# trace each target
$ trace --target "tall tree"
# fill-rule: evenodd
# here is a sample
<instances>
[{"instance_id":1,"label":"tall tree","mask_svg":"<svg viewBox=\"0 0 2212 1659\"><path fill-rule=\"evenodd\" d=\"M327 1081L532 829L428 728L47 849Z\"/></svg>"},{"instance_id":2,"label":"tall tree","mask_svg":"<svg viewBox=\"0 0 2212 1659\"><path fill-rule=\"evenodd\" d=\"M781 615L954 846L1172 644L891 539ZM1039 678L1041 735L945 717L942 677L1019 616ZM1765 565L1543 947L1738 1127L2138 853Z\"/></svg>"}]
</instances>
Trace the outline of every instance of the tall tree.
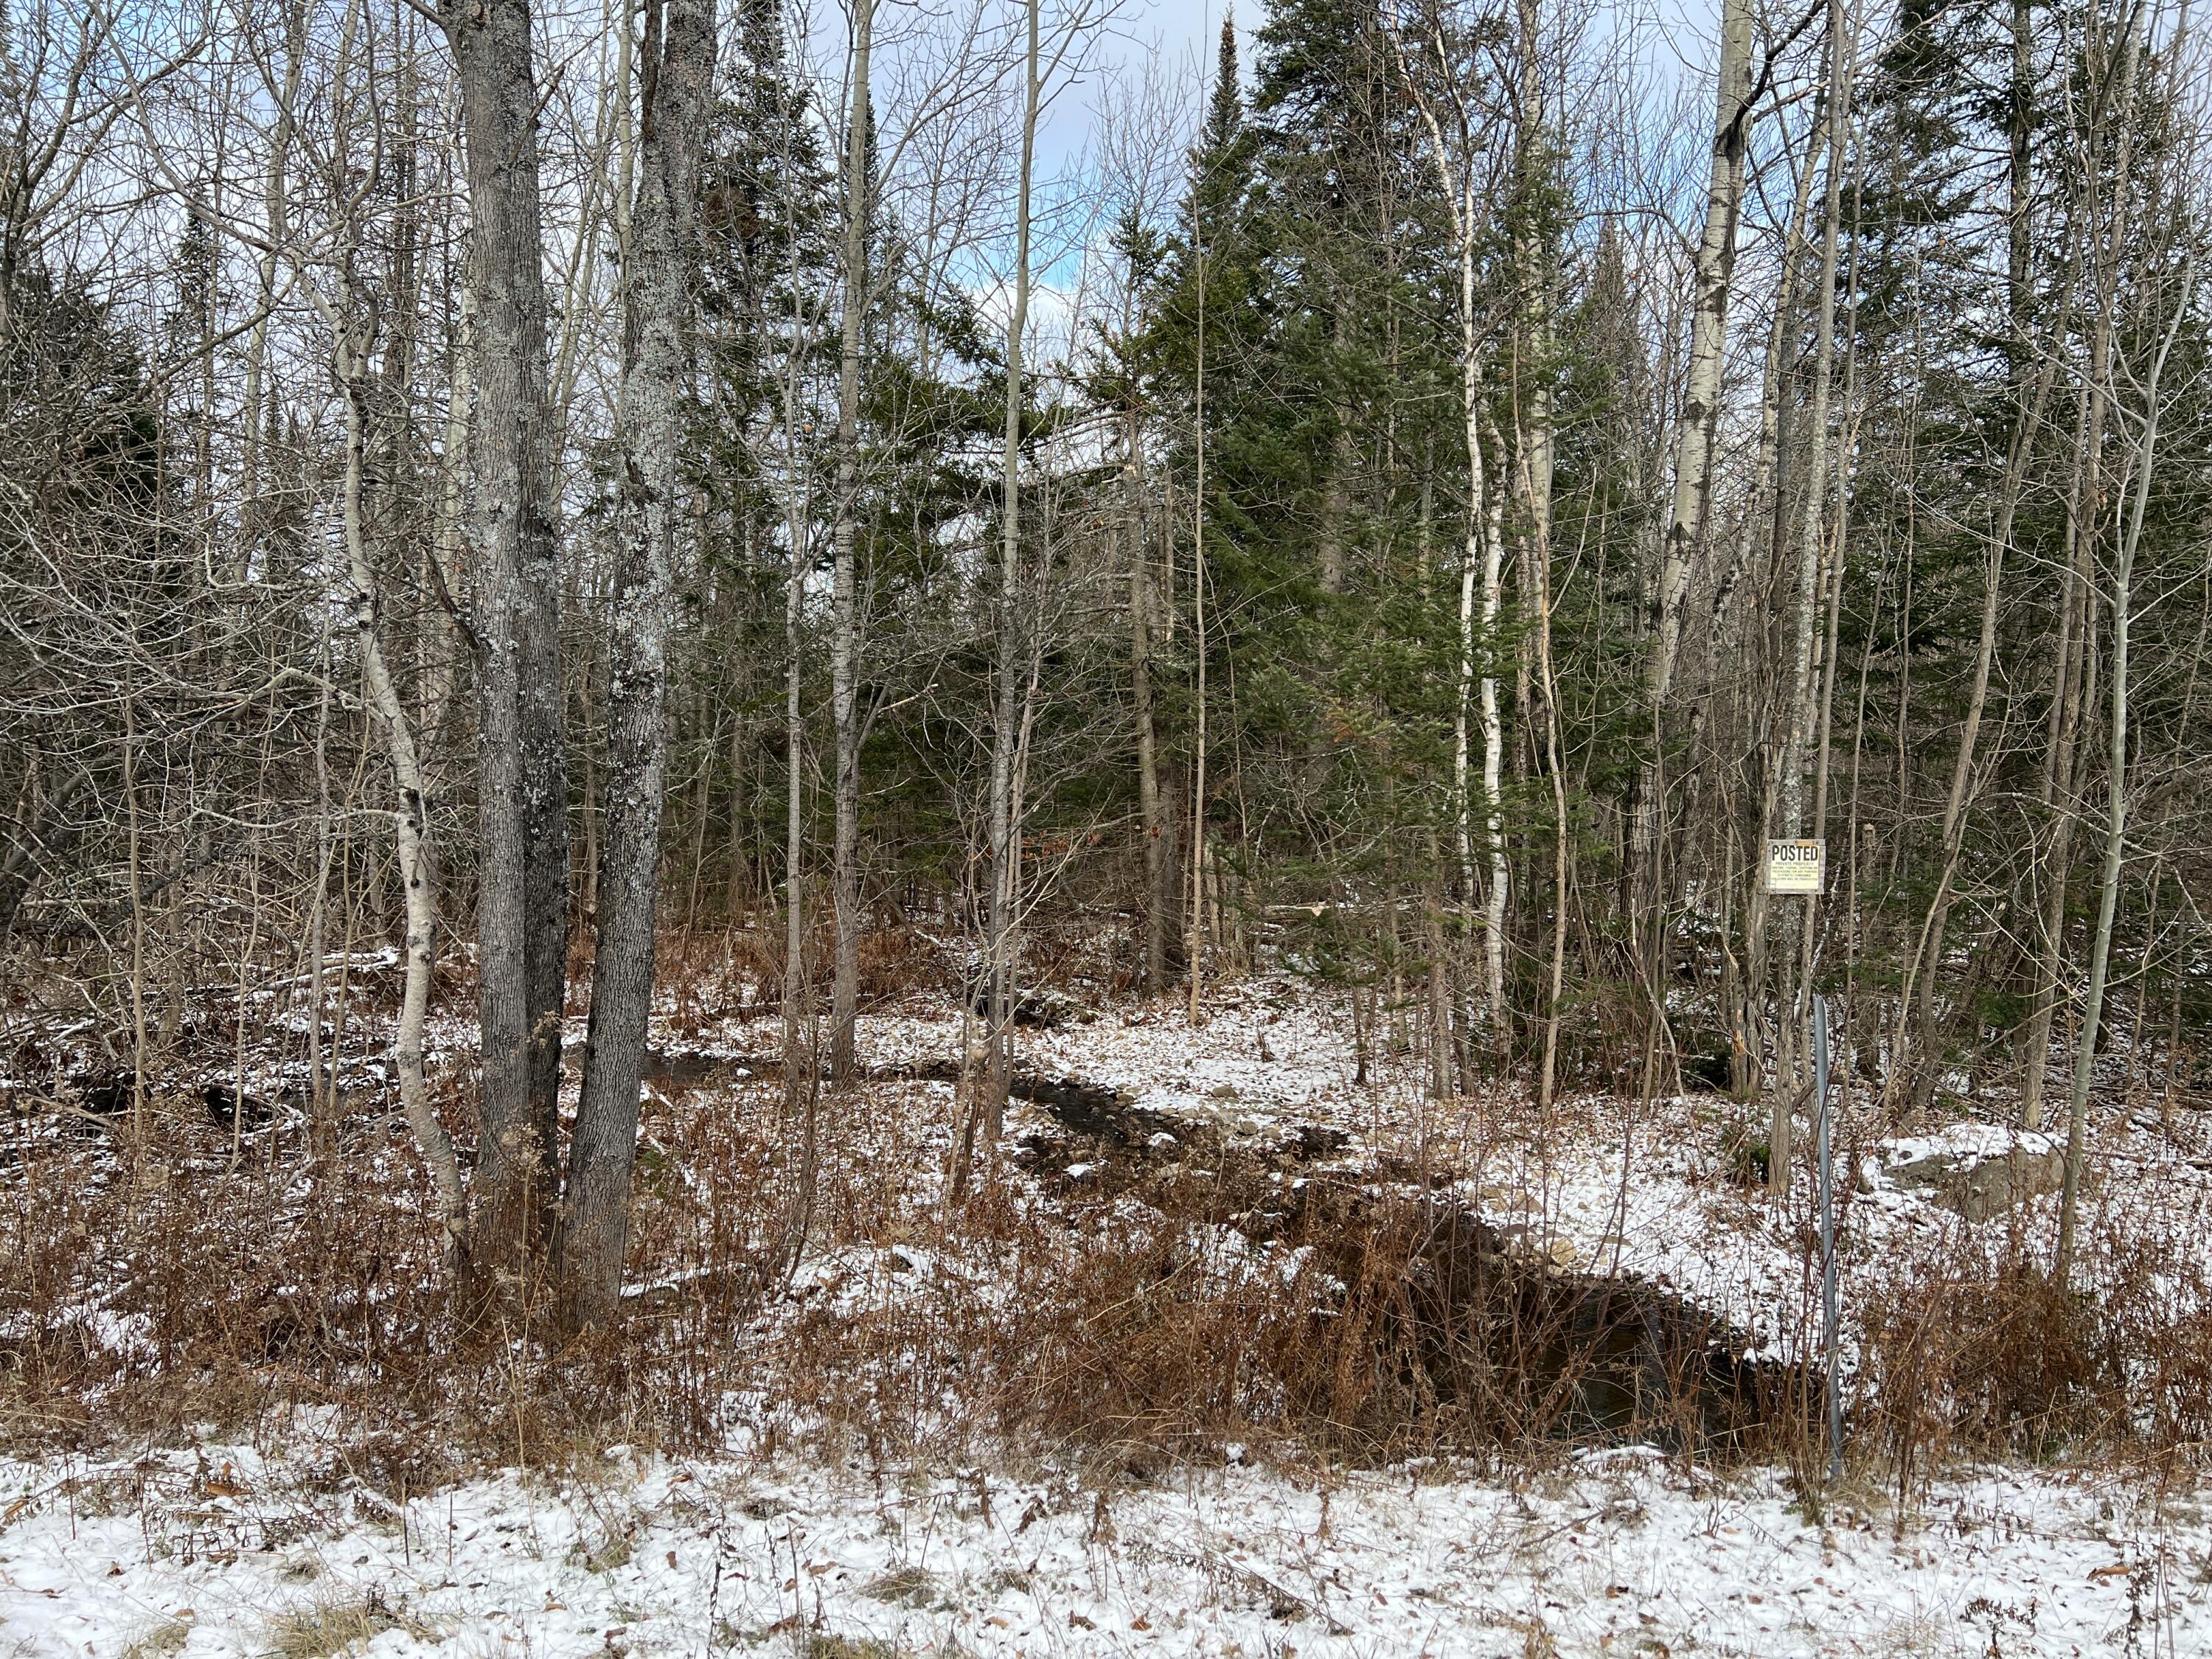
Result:
<instances>
[{"instance_id":1,"label":"tall tree","mask_svg":"<svg viewBox=\"0 0 2212 1659\"><path fill-rule=\"evenodd\" d=\"M875 0L858 0L854 14L847 116L842 340L837 416L837 469L833 536L833 637L831 644L833 719L835 726L833 890L836 936L831 1007L830 1073L834 1083L848 1084L857 1073L855 1032L858 1004L860 907L859 856L862 722L858 678L861 624L855 544L859 511L862 352L870 295L869 244L873 151L871 59Z\"/></svg>"},{"instance_id":2,"label":"tall tree","mask_svg":"<svg viewBox=\"0 0 2212 1659\"><path fill-rule=\"evenodd\" d=\"M568 1166L562 1237L565 1314L575 1324L606 1324L618 1309L652 989L668 742L665 691L675 615L674 566L679 517L681 405L696 292L697 179L713 88L716 40L715 0L646 0L638 92L639 128L623 280L623 343L619 405L617 547L609 684L611 752L587 1051Z\"/></svg>"},{"instance_id":3,"label":"tall tree","mask_svg":"<svg viewBox=\"0 0 2212 1659\"><path fill-rule=\"evenodd\" d=\"M988 805L989 883L985 959L988 1000L988 1062L984 1111L990 1140L997 1139L1011 1079L1013 976L1018 959L1022 853L1020 744L1026 702L1020 686L1026 653L1022 624L1022 478L1024 335L1029 325L1032 218L1032 172L1043 78L1040 38L1040 0L1026 0L1021 76L1023 88L1012 286L1006 343L1006 392L1000 486L1000 562Z\"/></svg>"},{"instance_id":4,"label":"tall tree","mask_svg":"<svg viewBox=\"0 0 2212 1659\"><path fill-rule=\"evenodd\" d=\"M1826 186L1805 473L1795 542L1795 605L1787 724L1776 781L1781 833L1785 839L1802 839L1808 830L1806 789L1816 736L1815 635L1820 597L1827 575L1824 568L1831 433L1830 427L1843 179L1850 118L1850 95L1855 42L1843 0L1828 0L1827 16L1828 68L1822 95ZM1808 1051L1813 913L1818 894L1784 909L1791 947L1784 952L1783 1073L1771 1116L1768 1147L1768 1186L1776 1196L1786 1195L1790 1185L1792 1102Z\"/></svg>"},{"instance_id":5,"label":"tall tree","mask_svg":"<svg viewBox=\"0 0 2212 1659\"><path fill-rule=\"evenodd\" d=\"M1481 106L1458 76L1462 54L1438 21L1421 45L1427 59L1419 69L1401 43L1400 64L1428 134L1431 162L1449 207L1457 265L1460 403L1468 474L1467 523L1460 574L1457 694L1454 727L1453 788L1462 898L1471 908L1478 888L1474 860L1475 796L1470 783L1470 718L1479 709L1482 744L1481 818L1488 863L1483 932L1486 1014L1494 1043L1508 1039L1504 952L1510 868L1506 853L1502 792L1504 739L1496 660L1504 575L1504 479L1492 477L1495 431L1487 406L1486 330L1479 279L1485 231L1477 212L1486 192L1483 160L1491 136L1483 129Z\"/></svg>"},{"instance_id":6,"label":"tall tree","mask_svg":"<svg viewBox=\"0 0 2212 1659\"><path fill-rule=\"evenodd\" d=\"M468 1249L480 1288L512 1311L527 1308L551 1242L558 1187L557 1111L569 921L568 801L560 638L559 505L554 482L556 420L549 374L538 129L540 105L528 0L447 0L443 16L459 84L470 206L468 270L475 334L471 382L477 402L469 428L476 484L469 521L478 700L478 965L483 1082Z\"/></svg>"},{"instance_id":7,"label":"tall tree","mask_svg":"<svg viewBox=\"0 0 2212 1659\"><path fill-rule=\"evenodd\" d=\"M1682 402L1674 434L1672 503L1653 592L1644 672L1644 702L1651 725L1638 779L1631 839L1632 925L1642 931L1643 972L1649 977L1657 959L1662 891L1660 862L1666 817L1663 740L1665 712L1672 701L1680 647L1683 611L1711 513L1724 347L1753 107L1750 70L1753 15L1752 0L1723 0L1705 211L1693 265L1692 325Z\"/></svg>"}]
</instances>

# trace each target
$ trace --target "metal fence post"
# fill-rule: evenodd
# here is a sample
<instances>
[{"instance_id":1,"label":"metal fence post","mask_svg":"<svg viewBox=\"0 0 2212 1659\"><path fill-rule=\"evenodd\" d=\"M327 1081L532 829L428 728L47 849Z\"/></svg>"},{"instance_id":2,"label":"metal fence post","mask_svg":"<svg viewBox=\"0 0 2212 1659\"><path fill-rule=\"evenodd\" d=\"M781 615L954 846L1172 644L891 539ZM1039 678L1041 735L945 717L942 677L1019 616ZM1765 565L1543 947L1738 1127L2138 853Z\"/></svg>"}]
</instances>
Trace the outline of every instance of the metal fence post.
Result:
<instances>
[{"instance_id":1,"label":"metal fence post","mask_svg":"<svg viewBox=\"0 0 2212 1659\"><path fill-rule=\"evenodd\" d=\"M1815 994L1813 1005L1814 1079L1817 1109L1825 1390L1831 1453L1829 1480L1840 1480L1843 1468L1842 1404L1837 1371L1839 1327L1838 1266L1836 1249L1832 1121L1828 1082L1830 1036L1827 998Z\"/></svg>"}]
</instances>

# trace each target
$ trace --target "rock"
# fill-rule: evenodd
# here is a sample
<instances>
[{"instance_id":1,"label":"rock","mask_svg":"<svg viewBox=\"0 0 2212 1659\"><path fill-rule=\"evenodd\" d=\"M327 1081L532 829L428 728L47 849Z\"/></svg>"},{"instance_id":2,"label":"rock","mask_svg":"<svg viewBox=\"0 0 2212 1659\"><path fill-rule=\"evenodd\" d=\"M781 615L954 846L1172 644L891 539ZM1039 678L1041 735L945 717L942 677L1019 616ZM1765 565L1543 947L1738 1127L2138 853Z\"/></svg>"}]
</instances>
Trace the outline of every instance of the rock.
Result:
<instances>
[{"instance_id":1,"label":"rock","mask_svg":"<svg viewBox=\"0 0 2212 1659\"><path fill-rule=\"evenodd\" d=\"M1981 1220L2014 1207L2034 1196L2060 1190L2063 1181L2064 1146L2050 1136L1984 1124L1964 1124L1930 1136L1905 1138L1877 1144L1878 1179L1900 1190L1921 1192L1969 1220Z\"/></svg>"},{"instance_id":2,"label":"rock","mask_svg":"<svg viewBox=\"0 0 2212 1659\"><path fill-rule=\"evenodd\" d=\"M1562 1235L1547 1233L1521 1224L1503 1228L1500 1237L1509 1255L1547 1264L1555 1268L1566 1269L1573 1267L1583 1259L1580 1247L1571 1239Z\"/></svg>"},{"instance_id":3,"label":"rock","mask_svg":"<svg viewBox=\"0 0 2212 1659\"><path fill-rule=\"evenodd\" d=\"M1291 1127L1281 1149L1302 1163L1333 1156L1343 1151L1352 1142L1348 1132L1329 1126L1303 1122Z\"/></svg>"},{"instance_id":4,"label":"rock","mask_svg":"<svg viewBox=\"0 0 2212 1659\"><path fill-rule=\"evenodd\" d=\"M1077 999L1067 991L1048 985L1010 988L1012 1021L1018 1026L1050 1030L1060 1028L1081 1012ZM970 953L963 972L963 991L970 1008L980 1016L990 1015L990 983L986 962L980 953Z\"/></svg>"}]
</instances>

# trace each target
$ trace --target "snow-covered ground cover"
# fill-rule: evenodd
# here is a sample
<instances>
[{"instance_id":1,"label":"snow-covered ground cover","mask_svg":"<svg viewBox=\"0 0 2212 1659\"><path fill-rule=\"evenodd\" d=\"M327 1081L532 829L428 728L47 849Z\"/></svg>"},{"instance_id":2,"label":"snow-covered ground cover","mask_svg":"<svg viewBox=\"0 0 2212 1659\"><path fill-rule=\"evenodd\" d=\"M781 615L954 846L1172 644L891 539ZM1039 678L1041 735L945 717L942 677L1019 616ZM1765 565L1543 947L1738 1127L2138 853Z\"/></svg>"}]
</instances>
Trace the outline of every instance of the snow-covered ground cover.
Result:
<instances>
[{"instance_id":1,"label":"snow-covered ground cover","mask_svg":"<svg viewBox=\"0 0 2212 1659\"><path fill-rule=\"evenodd\" d=\"M1818 1326L1814 1192L1803 1180L1780 1206L1730 1174L1729 1146L1765 1138L1764 1109L1709 1093L1657 1097L1566 1092L1540 1121L1524 1079L1443 1103L1428 1099L1417 1057L1372 1041L1364 1081L1347 1000L1285 972L1214 987L1195 1026L1176 1000L1153 1005L1100 997L1067 999L1074 1016L1052 1029L1017 1032L1017 1066L1033 1074L1072 1077L1119 1091L1137 1106L1200 1125L1232 1144L1267 1145L1308 1124L1344 1138L1326 1168L1434 1184L1442 1176L1464 1203L1538 1257L1569 1268L1631 1275L1668 1288L1729 1320L1765 1353L1793 1358ZM2042 1156L2063 1139L2017 1133L2002 1121L2008 1101L1993 1097L1973 1119L1893 1133L1863 1082L1836 1087L1840 1249L1848 1366L1859 1292L1893 1280L1902 1263L1942 1261L2007 1229L2026 1255L2047 1261L2056 1246L2058 1196L2045 1190L2002 1214L1970 1224L1930 1190L1897 1183L1890 1172L1932 1153L2000 1159L2014 1148ZM2109 1106L2110 1087L2092 1112L2087 1231L2181 1241L2212 1273L2212 1114L2181 1112L2171 1124ZM663 996L652 1036L657 1052L696 1066L726 1063L710 1080L732 1085L774 1068L778 1035L772 991L710 957ZM860 1058L880 1074L957 1065L967 1032L957 1004L939 993L918 993L860 1020ZM391 1094L380 1060L388 1013L359 1009L339 1079L368 1099ZM434 1016L428 1042L434 1070L465 1065L477 1038L468 1008L455 1005ZM257 1052L241 1069L248 1097L289 1102L301 1091L283 1059ZM948 1121L910 1125L920 1146L940 1153L950 1133L950 1093L907 1091L908 1102L936 1099ZM391 963L366 956L352 965L365 986ZM1044 1122L1036 1108L1015 1107L1015 1133ZM570 1018L570 1054L581 1056L586 1024L580 1012ZM916 1166L917 1197L935 1191L935 1170ZM684 1094L686 1106L712 1109L713 1091Z\"/></svg>"},{"instance_id":2,"label":"snow-covered ground cover","mask_svg":"<svg viewBox=\"0 0 2212 1659\"><path fill-rule=\"evenodd\" d=\"M1570 1093L1540 1121L1525 1081L1445 1103L1428 1099L1413 1056L1376 1053L1360 1082L1348 1006L1287 975L1272 975L1217 991L1197 1026L1178 1005L1103 1004L1053 1029L1018 1032L1017 1065L1036 1074L1073 1077L1120 1091L1135 1105L1205 1126L1231 1141L1265 1146L1310 1123L1347 1137L1327 1164L1346 1173L1386 1169L1426 1184L1444 1175L1460 1199L1539 1257L1564 1267L1635 1276L1669 1288L1728 1319L1765 1353L1794 1358L1819 1331L1815 1188L1802 1180L1779 1206L1728 1170L1730 1139L1764 1135L1764 1109L1709 1093L1657 1098ZM1929 1189L1904 1187L1889 1178L1897 1166L1942 1152L1974 1160L2047 1152L2063 1139L2019 1133L1995 1116L1912 1135L1890 1134L1866 1085L1835 1086L1838 1229L1846 1370L1856 1364L1854 1307L1911 1264L1954 1260L1965 1242L2008 1234L2026 1255L2047 1261L2055 1249L2059 1196L2040 1192L2005 1214L1970 1223ZM2168 1126L2135 1114L2094 1112L2087 1231L2180 1241L2212 1275L2212 1127L2188 1112ZM963 1036L960 1013L938 999L915 999L901 1011L863 1017L859 1046L866 1063L890 1070L956 1061ZM664 1021L658 1038L667 1052L761 1055L775 1032L757 1019L703 1020ZM1042 1114L1017 1107L1014 1127L1036 1127ZM2100 1258L2088 1252L2082 1270L2094 1276Z\"/></svg>"},{"instance_id":3,"label":"snow-covered ground cover","mask_svg":"<svg viewBox=\"0 0 2212 1659\"><path fill-rule=\"evenodd\" d=\"M1361 1078L1347 1011L1312 987L1276 975L1218 989L1197 1027L1178 1008L1105 1001L1018 1041L1023 1073L1080 1078L1188 1132L1164 1145L1077 1146L1047 1182L1010 1172L1011 1214L1050 1219L1017 1249L953 1225L944 1198L963 1019L944 997L920 995L863 1018L860 1049L875 1079L835 1103L824 1143L824 1212L778 1293L716 1325L733 1370L700 1368L716 1447L691 1462L580 1452L583 1471L477 1474L417 1493L362 1480L335 1425L279 1407L246 1445L79 1437L89 1453L0 1464L0 1657L443 1651L475 1658L670 1652L1308 1655L2212 1653L2212 1525L2185 1478L1995 1468L1944 1471L1941 1428L1912 1455L1906 1510L1848 1486L1814 1524L1775 1470L1714 1470L1633 1446L1547 1463L1339 1469L1291 1433L1251 1455L1094 1459L1076 1437L991 1449L973 1390L1007 1387L1032 1329L1063 1340L1101 1310L1071 1298L1032 1328L1016 1308L1103 1236L1146 1232L1147 1186L1113 1179L1125 1162L1249 1149L1251 1170L1405 1193L1446 1191L1539 1265L1656 1282L1725 1317L1766 1354L1806 1356L1819 1324L1810 1183L1778 1207L1730 1166L1755 1109L1714 1097L1566 1096L1540 1117L1523 1086L1430 1102L1410 1056L1380 1051ZM705 973L670 1000L655 1026L638 1293L720 1283L734 1258L702 1219L733 1200L730 1161L773 1152L776 1024ZM2049 1260L2056 1194L1973 1222L1894 1172L1932 1157L2051 1156L2002 1126L2002 1109L1897 1136L1862 1085L1840 1099L1845 1382L1856 1403L1869 1321L1924 1273L1975 1273L2004 1249ZM2126 1273L2129 1247L2148 1249L2130 1308L2203 1310L2212 1208L2202 1112L2161 1122L2106 1090L2094 1115L2085 1277ZM418 1179L376 1064L382 1014L363 1009L349 1033L345 1166L404 1219ZM1177 1257L1225 1285L1288 1283L1306 1249L1185 1217ZM149 1375L149 1316L102 1279L52 1328ZM908 1405L907 1450L851 1463L857 1410L884 1381ZM217 1206L240 1169L230 1133L199 1122L177 1178ZM298 1131L283 1056L254 1056L246 1090L274 1109L245 1132L271 1151ZM464 1064L474 1036L464 1009L447 1009L433 1036L445 1071ZM70 1170L105 1156L80 1115L44 1156ZM842 1370L811 1404L768 1398L823 1359ZM1879 1430L1854 1418L1863 1468L1894 1471ZM969 1329L996 1333L988 1364L945 1351ZM1018 1103L1011 1134L1053 1133L1042 1108ZM27 1310L0 1330L0 1346L40 1336ZM1028 1289L988 1278L1018 1258ZM1950 1379L1915 1382L1939 1408ZM310 1190L279 1184L290 1214Z\"/></svg>"},{"instance_id":4,"label":"snow-covered ground cover","mask_svg":"<svg viewBox=\"0 0 2212 1659\"><path fill-rule=\"evenodd\" d=\"M1787 1656L2186 1655L2212 1651L2212 1528L2202 1503L2117 1484L2070 1483L1992 1469L1942 1480L1905 1517L1838 1504L1814 1525L1771 1475L1717 1476L1632 1447L1589 1455L1554 1473L1482 1480L1431 1467L1304 1480L1232 1465L1103 1498L1071 1480L969 1472L933 1479L769 1461L669 1462L616 1449L580 1474L506 1473L416 1497L369 1491L301 1435L285 1461L220 1443L64 1464L0 1464L0 1650L16 1659L354 1654L489 1656L872 1654L1333 1656L1719 1655Z\"/></svg>"}]
</instances>

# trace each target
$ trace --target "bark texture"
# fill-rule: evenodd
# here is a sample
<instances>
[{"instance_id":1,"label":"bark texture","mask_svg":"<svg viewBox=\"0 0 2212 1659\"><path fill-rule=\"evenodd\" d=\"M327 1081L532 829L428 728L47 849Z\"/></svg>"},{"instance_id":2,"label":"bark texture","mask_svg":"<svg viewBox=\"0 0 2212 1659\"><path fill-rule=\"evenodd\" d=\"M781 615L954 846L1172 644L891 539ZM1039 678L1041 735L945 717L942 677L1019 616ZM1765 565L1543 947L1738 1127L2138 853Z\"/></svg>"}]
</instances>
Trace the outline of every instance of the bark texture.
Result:
<instances>
[{"instance_id":1,"label":"bark texture","mask_svg":"<svg viewBox=\"0 0 2212 1659\"><path fill-rule=\"evenodd\" d=\"M550 1243L556 1194L556 1114L568 924L568 846L559 635L555 416L549 385L538 133L531 10L525 0L453 0L444 15L460 94L470 208L469 274L476 343L471 433L476 489L469 520L479 701L479 966L482 1048L481 1139L471 1197L470 1250L479 1287L512 1313L527 1306Z\"/></svg>"},{"instance_id":2,"label":"bark texture","mask_svg":"<svg viewBox=\"0 0 2212 1659\"><path fill-rule=\"evenodd\" d=\"M1639 771L1630 828L1632 876L1648 970L1659 932L1656 908L1663 888L1656 866L1666 787L1659 750L1679 659L1683 613L1711 511L1723 357L1750 116L1750 52L1753 16L1749 0L1723 0L1707 204L1694 265L1692 330L1682 406L1674 434L1674 485L1653 595L1645 665L1645 697L1652 728Z\"/></svg>"},{"instance_id":3,"label":"bark texture","mask_svg":"<svg viewBox=\"0 0 2212 1659\"><path fill-rule=\"evenodd\" d=\"M836 938L831 1009L830 1068L832 1081L842 1085L857 1077L854 1028L857 1012L860 918L859 835L860 719L857 679L860 620L855 548L859 480L859 410L863 335L868 301L868 221L870 210L871 55L874 0L860 0L855 13L847 155L842 330L838 410L837 483L834 523L832 697L836 747L832 884Z\"/></svg>"},{"instance_id":4,"label":"bark texture","mask_svg":"<svg viewBox=\"0 0 2212 1659\"><path fill-rule=\"evenodd\" d=\"M667 769L665 690L673 615L681 404L692 308L696 181L712 88L715 48L714 0L647 0L641 75L641 121L623 289L624 345L618 428L617 550L608 692L610 760L599 879L599 933L586 1063L568 1170L562 1253L568 1318L576 1325L604 1325L618 1311L653 975L661 825Z\"/></svg>"}]
</instances>

